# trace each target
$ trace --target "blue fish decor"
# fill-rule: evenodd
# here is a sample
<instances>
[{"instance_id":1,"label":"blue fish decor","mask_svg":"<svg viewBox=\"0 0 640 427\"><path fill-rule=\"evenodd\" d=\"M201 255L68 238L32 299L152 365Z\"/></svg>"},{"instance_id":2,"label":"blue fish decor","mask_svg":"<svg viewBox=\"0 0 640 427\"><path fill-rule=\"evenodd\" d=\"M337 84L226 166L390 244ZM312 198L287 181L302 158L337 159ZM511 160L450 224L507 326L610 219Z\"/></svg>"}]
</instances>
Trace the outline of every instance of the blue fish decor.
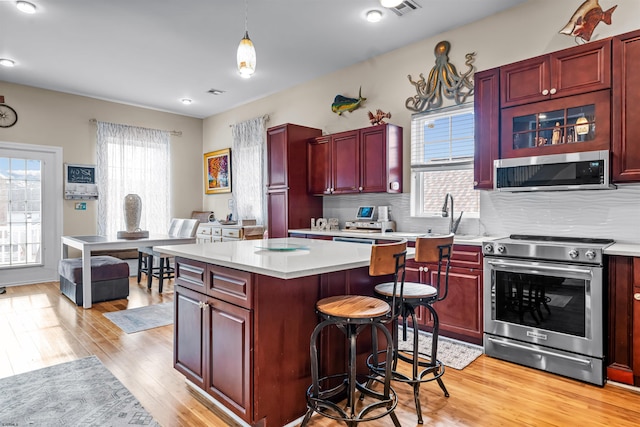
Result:
<instances>
[{"instance_id":1,"label":"blue fish decor","mask_svg":"<svg viewBox=\"0 0 640 427\"><path fill-rule=\"evenodd\" d=\"M359 94L358 98L351 98L340 95L336 95L333 102L331 106L332 111L340 116L344 112L351 112L360 107L363 102L367 100L361 96L361 88L360 86Z\"/></svg>"}]
</instances>

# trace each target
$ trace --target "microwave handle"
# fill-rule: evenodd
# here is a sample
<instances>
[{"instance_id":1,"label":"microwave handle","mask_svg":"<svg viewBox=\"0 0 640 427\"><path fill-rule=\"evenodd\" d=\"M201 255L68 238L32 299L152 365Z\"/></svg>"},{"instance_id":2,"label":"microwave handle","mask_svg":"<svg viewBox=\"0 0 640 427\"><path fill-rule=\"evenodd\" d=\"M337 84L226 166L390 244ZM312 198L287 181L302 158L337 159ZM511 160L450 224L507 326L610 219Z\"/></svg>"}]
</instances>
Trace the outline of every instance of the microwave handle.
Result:
<instances>
[{"instance_id":1,"label":"microwave handle","mask_svg":"<svg viewBox=\"0 0 640 427\"><path fill-rule=\"evenodd\" d=\"M582 274L588 278L592 277L592 271L588 269L575 268L573 267L568 268L549 266L539 266L541 265L534 266L527 264L518 263L495 260L488 260L487 263L493 266L505 268L518 269L517 272L533 274L540 271L553 272L560 272L564 273L569 272L575 274Z\"/></svg>"}]
</instances>

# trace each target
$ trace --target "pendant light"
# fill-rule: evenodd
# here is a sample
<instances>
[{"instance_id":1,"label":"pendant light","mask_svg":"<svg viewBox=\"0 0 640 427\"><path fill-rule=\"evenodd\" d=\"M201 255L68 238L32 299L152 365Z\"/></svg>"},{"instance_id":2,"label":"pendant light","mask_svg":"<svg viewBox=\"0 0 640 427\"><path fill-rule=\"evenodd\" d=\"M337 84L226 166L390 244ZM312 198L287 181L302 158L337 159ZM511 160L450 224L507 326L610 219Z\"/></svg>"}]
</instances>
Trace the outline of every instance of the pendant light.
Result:
<instances>
[{"instance_id":1,"label":"pendant light","mask_svg":"<svg viewBox=\"0 0 640 427\"><path fill-rule=\"evenodd\" d=\"M249 37L247 28L248 12L248 0L245 0L245 33L237 49L237 67L242 78L250 78L255 71L256 65L256 52L253 44Z\"/></svg>"}]
</instances>

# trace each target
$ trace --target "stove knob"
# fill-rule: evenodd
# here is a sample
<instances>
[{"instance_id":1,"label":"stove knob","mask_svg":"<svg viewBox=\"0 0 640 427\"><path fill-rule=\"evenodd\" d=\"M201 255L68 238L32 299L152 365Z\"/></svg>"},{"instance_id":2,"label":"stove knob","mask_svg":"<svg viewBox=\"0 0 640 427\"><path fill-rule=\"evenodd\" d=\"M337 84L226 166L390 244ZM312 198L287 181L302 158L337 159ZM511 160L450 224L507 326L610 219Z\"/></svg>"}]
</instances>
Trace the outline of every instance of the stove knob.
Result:
<instances>
[{"instance_id":1,"label":"stove knob","mask_svg":"<svg viewBox=\"0 0 640 427\"><path fill-rule=\"evenodd\" d=\"M505 253L506 248L503 246L500 245L496 247L497 252L499 252L501 254Z\"/></svg>"},{"instance_id":2,"label":"stove knob","mask_svg":"<svg viewBox=\"0 0 640 427\"><path fill-rule=\"evenodd\" d=\"M569 251L569 257L573 259L577 258L579 255L578 251L575 249L573 249Z\"/></svg>"},{"instance_id":3,"label":"stove knob","mask_svg":"<svg viewBox=\"0 0 640 427\"><path fill-rule=\"evenodd\" d=\"M484 247L485 252L487 253L491 253L493 250L493 245L489 244L486 244Z\"/></svg>"},{"instance_id":4,"label":"stove knob","mask_svg":"<svg viewBox=\"0 0 640 427\"><path fill-rule=\"evenodd\" d=\"M592 260L596 258L596 254L595 251L591 250L587 250L585 254L586 258L590 260Z\"/></svg>"}]
</instances>

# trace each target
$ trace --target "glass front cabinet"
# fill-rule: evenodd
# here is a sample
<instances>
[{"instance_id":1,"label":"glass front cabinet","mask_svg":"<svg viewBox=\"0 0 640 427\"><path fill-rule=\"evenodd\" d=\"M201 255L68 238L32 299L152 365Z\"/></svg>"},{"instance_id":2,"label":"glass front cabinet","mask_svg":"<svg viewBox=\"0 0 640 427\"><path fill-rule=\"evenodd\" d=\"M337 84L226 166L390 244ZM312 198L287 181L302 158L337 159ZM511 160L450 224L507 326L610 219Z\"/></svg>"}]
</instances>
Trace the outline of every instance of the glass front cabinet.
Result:
<instances>
[{"instance_id":1,"label":"glass front cabinet","mask_svg":"<svg viewBox=\"0 0 640 427\"><path fill-rule=\"evenodd\" d=\"M501 157L506 158L532 156L582 151L609 150L611 136L610 123L610 90L602 90L581 95L567 97L502 109L501 116L502 129L501 142Z\"/></svg>"}]
</instances>

